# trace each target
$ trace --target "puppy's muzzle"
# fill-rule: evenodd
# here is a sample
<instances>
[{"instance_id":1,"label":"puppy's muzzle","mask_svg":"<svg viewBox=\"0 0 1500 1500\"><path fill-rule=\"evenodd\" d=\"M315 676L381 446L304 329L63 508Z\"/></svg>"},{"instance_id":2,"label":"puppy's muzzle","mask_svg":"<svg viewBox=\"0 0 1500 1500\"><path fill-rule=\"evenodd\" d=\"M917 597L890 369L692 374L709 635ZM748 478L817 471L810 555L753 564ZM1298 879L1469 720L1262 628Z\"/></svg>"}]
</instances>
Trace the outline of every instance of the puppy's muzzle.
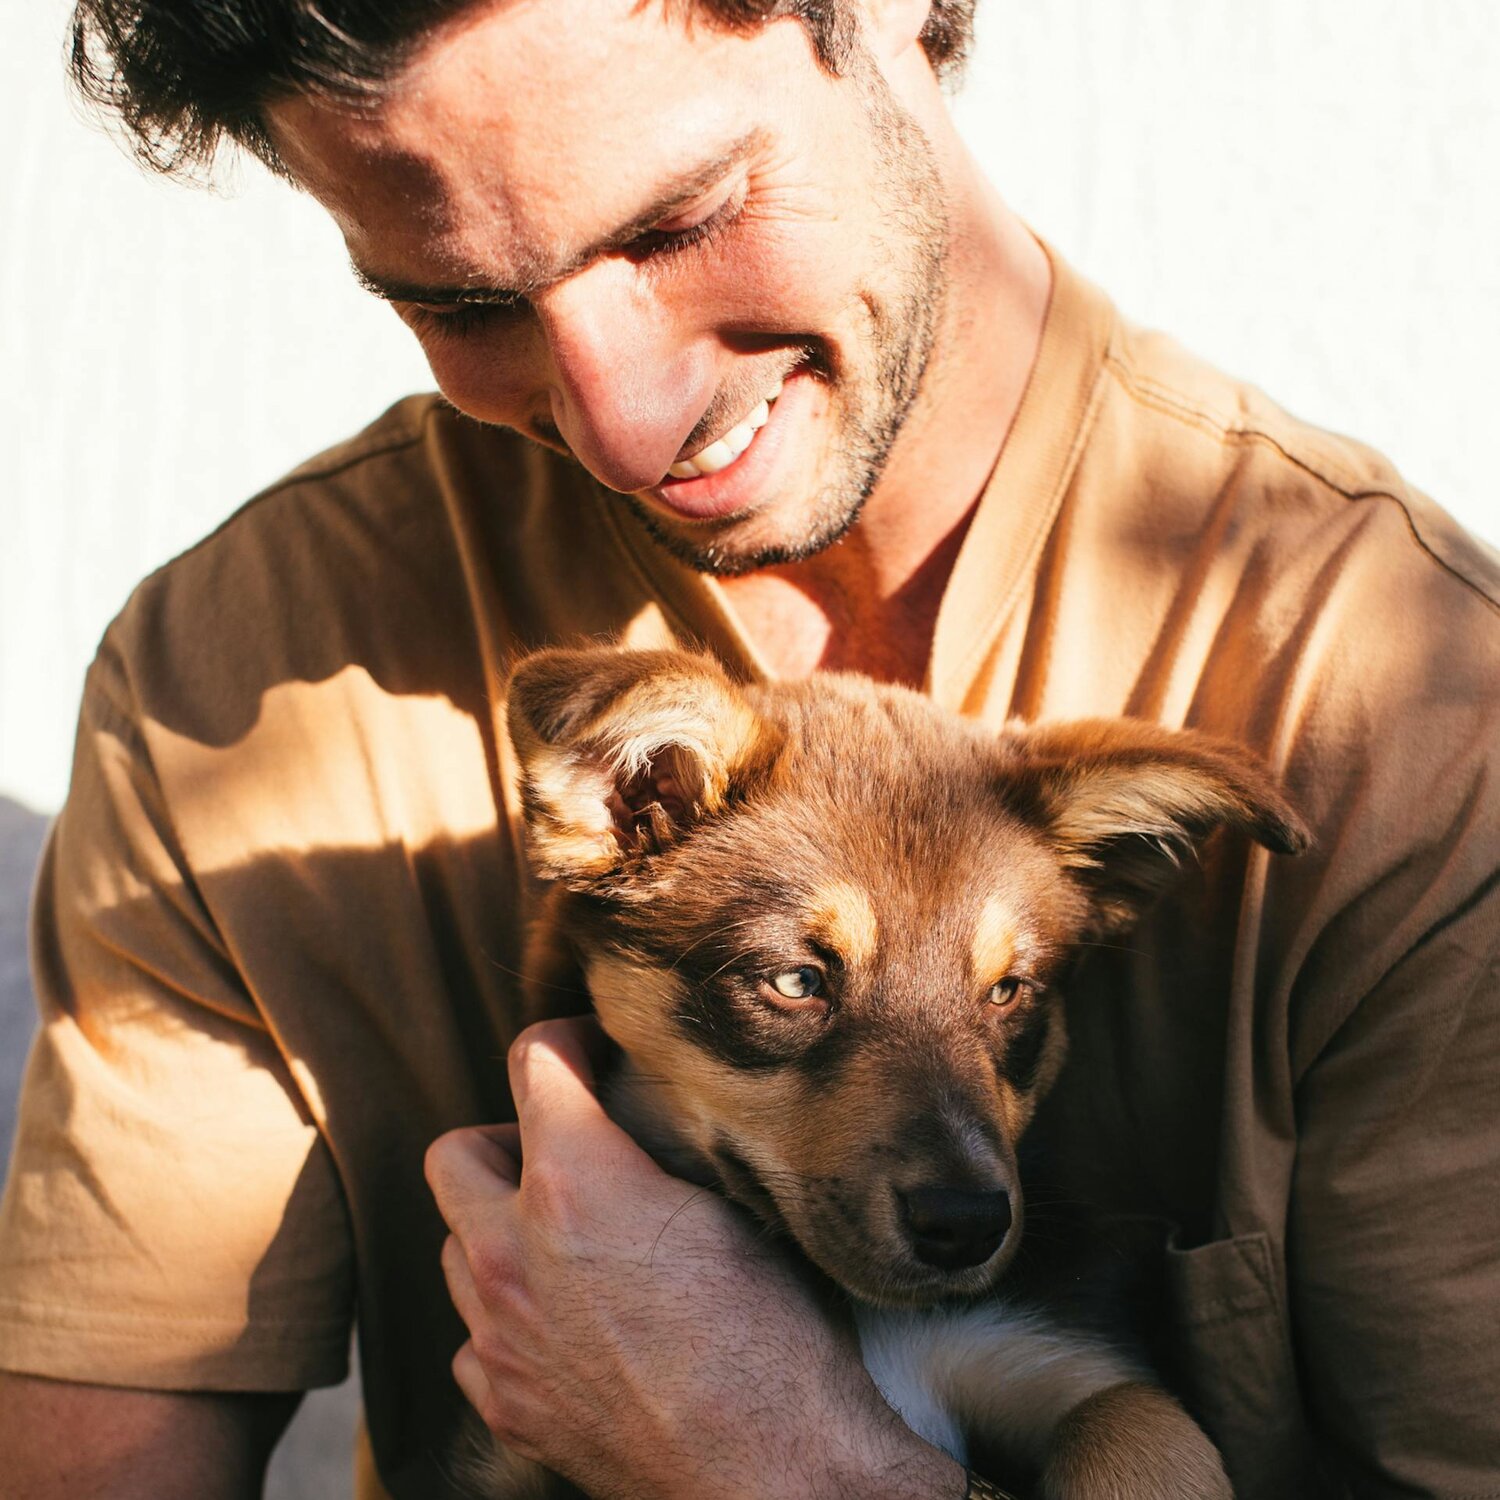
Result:
<instances>
[{"instance_id":1,"label":"puppy's muzzle","mask_svg":"<svg viewBox=\"0 0 1500 1500\"><path fill-rule=\"evenodd\" d=\"M980 1191L936 1184L897 1192L901 1224L916 1258L927 1265L950 1272L976 1266L992 1257L1002 1244L1013 1220L1009 1193L1004 1190Z\"/></svg>"}]
</instances>

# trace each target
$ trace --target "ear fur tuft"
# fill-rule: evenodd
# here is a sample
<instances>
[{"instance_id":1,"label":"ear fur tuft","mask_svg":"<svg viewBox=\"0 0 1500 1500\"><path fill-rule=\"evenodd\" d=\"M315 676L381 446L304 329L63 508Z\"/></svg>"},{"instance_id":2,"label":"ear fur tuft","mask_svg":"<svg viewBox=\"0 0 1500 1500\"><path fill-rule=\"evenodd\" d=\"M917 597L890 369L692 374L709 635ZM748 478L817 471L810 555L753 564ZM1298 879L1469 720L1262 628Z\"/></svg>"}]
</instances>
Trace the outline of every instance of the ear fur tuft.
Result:
<instances>
[{"instance_id":1,"label":"ear fur tuft","mask_svg":"<svg viewBox=\"0 0 1500 1500\"><path fill-rule=\"evenodd\" d=\"M513 671L508 690L508 727L523 771L523 797L533 852L544 874L583 884L617 869L629 854L658 851L699 819L723 807L734 778L770 756L775 738L719 664L706 656L674 651L644 651L608 648L545 650L524 658Z\"/></svg>"},{"instance_id":2,"label":"ear fur tuft","mask_svg":"<svg viewBox=\"0 0 1500 1500\"><path fill-rule=\"evenodd\" d=\"M1100 932L1119 932L1130 926L1169 881L1183 859L1220 827L1239 829L1277 854L1301 854L1311 845L1308 830L1255 754L1239 744L1192 731L1172 731L1145 721L1091 720L1013 729L1006 735L1007 783L1021 810L1040 822L1054 846L1094 896Z\"/></svg>"}]
</instances>

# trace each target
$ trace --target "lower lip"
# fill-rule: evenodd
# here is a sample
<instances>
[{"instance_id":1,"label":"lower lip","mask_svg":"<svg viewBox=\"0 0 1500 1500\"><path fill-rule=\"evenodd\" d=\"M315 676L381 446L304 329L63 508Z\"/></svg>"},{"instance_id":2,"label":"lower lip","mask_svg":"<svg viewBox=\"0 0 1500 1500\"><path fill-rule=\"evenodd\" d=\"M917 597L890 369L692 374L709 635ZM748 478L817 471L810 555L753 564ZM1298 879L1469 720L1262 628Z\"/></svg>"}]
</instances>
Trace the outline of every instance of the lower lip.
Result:
<instances>
[{"instance_id":1,"label":"lower lip","mask_svg":"<svg viewBox=\"0 0 1500 1500\"><path fill-rule=\"evenodd\" d=\"M784 381L783 390L771 406L767 423L759 429L749 447L730 465L714 474L682 479L669 478L645 492L658 507L686 521L717 521L751 509L769 489L772 473L785 444L789 427L813 382L790 374Z\"/></svg>"}]
</instances>

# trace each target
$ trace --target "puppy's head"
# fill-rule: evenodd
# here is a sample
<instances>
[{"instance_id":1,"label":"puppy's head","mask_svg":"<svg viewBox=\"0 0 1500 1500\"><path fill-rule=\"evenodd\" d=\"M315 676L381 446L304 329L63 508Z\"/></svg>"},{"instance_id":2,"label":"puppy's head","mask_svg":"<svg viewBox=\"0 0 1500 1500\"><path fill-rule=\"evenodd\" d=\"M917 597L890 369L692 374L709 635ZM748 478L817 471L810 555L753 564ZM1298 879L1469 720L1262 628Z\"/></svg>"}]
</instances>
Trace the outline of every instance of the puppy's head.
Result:
<instances>
[{"instance_id":1,"label":"puppy's head","mask_svg":"<svg viewBox=\"0 0 1500 1500\"><path fill-rule=\"evenodd\" d=\"M1124 931L1171 876L1181 855L1219 826L1234 826L1282 853L1304 848L1306 832L1251 756L1225 743L1129 721L1096 721L995 733L944 714L919 695L840 675L771 686L737 686L712 660L683 653L547 650L523 661L510 684L510 729L521 762L531 851L541 871L571 893L557 910L603 1025L628 1058L617 1114L676 1171L718 1180L730 1194L791 1235L814 1262L857 1297L914 1304L984 1290L1013 1256L1022 1223L1015 1145L1062 1063L1066 1045L1058 989L1080 944Z\"/></svg>"}]
</instances>

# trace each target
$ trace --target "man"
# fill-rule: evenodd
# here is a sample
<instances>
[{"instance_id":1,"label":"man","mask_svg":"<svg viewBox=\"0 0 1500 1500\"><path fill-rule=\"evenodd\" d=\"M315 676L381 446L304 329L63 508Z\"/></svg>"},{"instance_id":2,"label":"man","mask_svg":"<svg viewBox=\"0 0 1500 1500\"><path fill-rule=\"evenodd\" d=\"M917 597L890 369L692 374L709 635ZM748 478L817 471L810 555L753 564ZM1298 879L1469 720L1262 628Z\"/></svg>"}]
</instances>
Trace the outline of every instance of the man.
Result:
<instances>
[{"instance_id":1,"label":"man","mask_svg":"<svg viewBox=\"0 0 1500 1500\"><path fill-rule=\"evenodd\" d=\"M1126 712L1236 736L1269 757L1319 836L1318 852L1286 868L1222 847L1123 951L1100 952L1069 999L1075 1052L1044 1127L1069 1189L1144 1228L1153 1317L1174 1382L1220 1444L1240 1494L1473 1495L1500 1491L1499 1135L1492 1111L1497 1035L1496 566L1370 452L1311 430L1120 319L1008 213L954 135L935 73L962 53L962 6L478 0L466 5L90 4L81 13L86 73L159 159L231 133L316 196L340 224L359 276L414 327L451 408L419 398L275 488L137 592L91 672L71 793L41 876L35 957L47 1028L32 1065L0 1247L0 1459L24 1495L249 1495L298 1390L336 1378L357 1303L373 1461L394 1500L450 1493L445 1456L463 1392L502 1437L600 1495L963 1495L965 1474L900 1426L794 1278L723 1210L662 1175L600 1115L579 1030L532 1032L510 1051L528 887L501 698L505 665L527 647L579 633L706 643L742 675L854 667L986 720ZM516 1110L521 1128L448 1134L428 1159L441 1221L420 1185L428 1140Z\"/></svg>"}]
</instances>

